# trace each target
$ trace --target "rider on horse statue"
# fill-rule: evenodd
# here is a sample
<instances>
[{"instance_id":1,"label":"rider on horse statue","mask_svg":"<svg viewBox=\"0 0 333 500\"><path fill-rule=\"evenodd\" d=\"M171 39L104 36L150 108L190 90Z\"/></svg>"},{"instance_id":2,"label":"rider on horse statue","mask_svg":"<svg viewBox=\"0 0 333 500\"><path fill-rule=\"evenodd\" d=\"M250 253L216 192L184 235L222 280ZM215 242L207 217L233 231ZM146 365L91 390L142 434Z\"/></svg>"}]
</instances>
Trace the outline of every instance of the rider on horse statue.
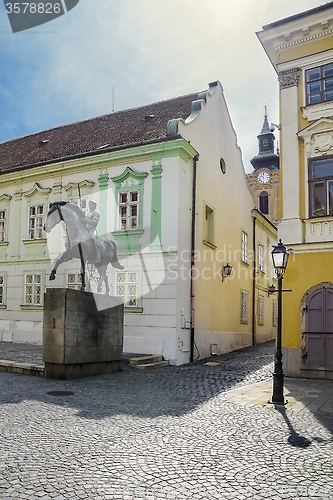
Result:
<instances>
[{"instance_id":1,"label":"rider on horse statue","mask_svg":"<svg viewBox=\"0 0 333 500\"><path fill-rule=\"evenodd\" d=\"M100 246L98 240L98 235L96 229L100 219L100 213L96 210L97 204L95 201L91 200L89 203L89 211L86 217L86 221L85 225L89 235L92 241L94 242L96 251L96 257L95 262L101 262L101 251Z\"/></svg>"}]
</instances>

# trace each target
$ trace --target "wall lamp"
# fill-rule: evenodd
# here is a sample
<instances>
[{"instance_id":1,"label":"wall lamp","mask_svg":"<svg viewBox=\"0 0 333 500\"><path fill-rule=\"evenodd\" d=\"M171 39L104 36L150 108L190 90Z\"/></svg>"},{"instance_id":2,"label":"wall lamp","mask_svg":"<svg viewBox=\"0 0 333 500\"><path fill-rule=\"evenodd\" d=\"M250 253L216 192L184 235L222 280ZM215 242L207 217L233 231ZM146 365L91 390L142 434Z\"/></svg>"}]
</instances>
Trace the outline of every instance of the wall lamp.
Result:
<instances>
[{"instance_id":1,"label":"wall lamp","mask_svg":"<svg viewBox=\"0 0 333 500\"><path fill-rule=\"evenodd\" d=\"M231 266L227 263L224 267L223 265L221 270L222 278L222 282L229 276L231 275L232 270L232 266Z\"/></svg>"},{"instance_id":2,"label":"wall lamp","mask_svg":"<svg viewBox=\"0 0 333 500\"><path fill-rule=\"evenodd\" d=\"M280 130L281 130L282 127L281 124L277 124L271 123L270 127L269 128L271 132L274 132L275 129Z\"/></svg>"}]
</instances>

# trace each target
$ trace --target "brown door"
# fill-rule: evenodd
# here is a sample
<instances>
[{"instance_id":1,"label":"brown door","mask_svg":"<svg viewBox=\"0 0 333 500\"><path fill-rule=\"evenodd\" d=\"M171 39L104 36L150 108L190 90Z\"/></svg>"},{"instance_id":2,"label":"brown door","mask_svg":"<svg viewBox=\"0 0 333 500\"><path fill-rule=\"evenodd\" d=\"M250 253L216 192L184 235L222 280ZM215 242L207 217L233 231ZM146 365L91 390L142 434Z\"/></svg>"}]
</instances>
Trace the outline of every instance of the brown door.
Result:
<instances>
[{"instance_id":1,"label":"brown door","mask_svg":"<svg viewBox=\"0 0 333 500\"><path fill-rule=\"evenodd\" d=\"M306 339L307 365L333 366L333 289L327 288L322 288L313 292L309 297L307 301L306 334Z\"/></svg>"}]
</instances>

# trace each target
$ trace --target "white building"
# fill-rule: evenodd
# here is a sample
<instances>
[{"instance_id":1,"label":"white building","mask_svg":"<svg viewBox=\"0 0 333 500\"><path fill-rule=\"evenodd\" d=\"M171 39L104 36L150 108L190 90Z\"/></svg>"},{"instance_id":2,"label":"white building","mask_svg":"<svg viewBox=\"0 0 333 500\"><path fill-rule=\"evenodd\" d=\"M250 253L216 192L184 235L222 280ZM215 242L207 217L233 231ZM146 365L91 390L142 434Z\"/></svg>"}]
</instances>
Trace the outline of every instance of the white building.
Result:
<instances>
[{"instance_id":1,"label":"white building","mask_svg":"<svg viewBox=\"0 0 333 500\"><path fill-rule=\"evenodd\" d=\"M97 232L116 241L119 259L124 267L122 271L109 267L108 272L112 295L121 295L125 301L124 351L128 352L161 354L173 364L182 364L198 357L207 357L213 352L224 352L273 338L275 334L275 299L267 296L267 287L272 283L271 248L276 242L276 229L259 211L253 211L254 204L243 167L240 152L225 101L221 84L214 81L206 91L55 128L3 143L0 147L0 284L1 300L0 339L9 341L42 342L42 312L43 290L48 286L77 286L79 282L79 261L70 261L59 266L55 282L47 281L53 262L64 249L64 234L60 224L47 237L43 229L49 203L60 200L80 203L84 209L90 199L96 200L101 217ZM231 277L224 277L227 263L232 267ZM88 289L96 292L96 282L91 278Z\"/></svg>"}]
</instances>

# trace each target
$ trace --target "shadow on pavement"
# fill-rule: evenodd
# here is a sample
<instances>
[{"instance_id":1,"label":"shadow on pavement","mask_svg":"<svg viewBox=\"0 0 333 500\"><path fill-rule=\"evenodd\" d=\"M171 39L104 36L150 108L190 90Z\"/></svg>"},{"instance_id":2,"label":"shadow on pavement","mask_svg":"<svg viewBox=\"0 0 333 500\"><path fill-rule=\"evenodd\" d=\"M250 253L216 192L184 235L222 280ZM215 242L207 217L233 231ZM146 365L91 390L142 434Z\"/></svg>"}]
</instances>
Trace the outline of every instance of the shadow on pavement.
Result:
<instances>
[{"instance_id":1,"label":"shadow on pavement","mask_svg":"<svg viewBox=\"0 0 333 500\"><path fill-rule=\"evenodd\" d=\"M292 446L302 448L306 448L311 445L311 440L310 440L303 436L297 433L293 427L287 415L286 407L278 405L275 405L275 409L281 414L285 421L288 427L290 434L288 438L288 443Z\"/></svg>"},{"instance_id":2,"label":"shadow on pavement","mask_svg":"<svg viewBox=\"0 0 333 500\"><path fill-rule=\"evenodd\" d=\"M274 351L274 342L268 342L257 346L244 348L240 350L178 367L170 366L145 373L124 363L122 371L117 373L64 381L32 377L1 372L0 377L0 404L14 404L26 400L34 400L77 410L77 416L89 419L100 419L121 414L147 418L156 418L163 415L178 416L188 413L213 397L232 388L265 380L271 376ZM54 396L46 394L53 391L71 391L73 395ZM210 367L206 362L215 364Z\"/></svg>"}]
</instances>

